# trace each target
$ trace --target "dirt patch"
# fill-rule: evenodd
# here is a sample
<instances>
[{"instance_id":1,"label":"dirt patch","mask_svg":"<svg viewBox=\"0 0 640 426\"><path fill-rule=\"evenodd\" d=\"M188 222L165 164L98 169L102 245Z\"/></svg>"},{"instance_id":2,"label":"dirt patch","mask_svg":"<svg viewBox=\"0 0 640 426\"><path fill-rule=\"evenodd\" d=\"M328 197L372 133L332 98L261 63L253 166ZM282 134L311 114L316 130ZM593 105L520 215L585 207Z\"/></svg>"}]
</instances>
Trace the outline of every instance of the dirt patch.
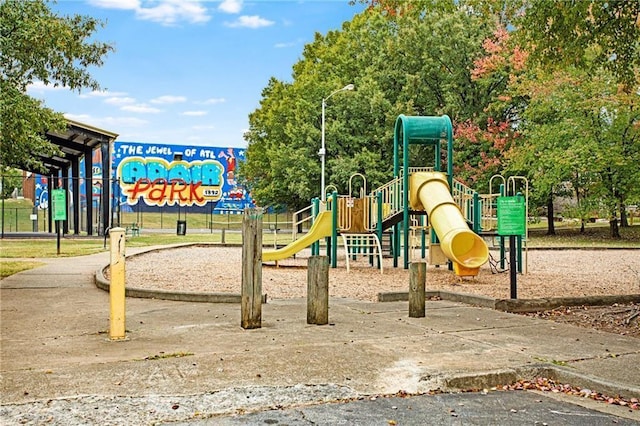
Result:
<instances>
[{"instance_id":1,"label":"dirt patch","mask_svg":"<svg viewBox=\"0 0 640 426\"><path fill-rule=\"evenodd\" d=\"M596 329L617 334L640 338L640 303L630 303L628 304L614 304L610 306L580 306L564 307L548 311L527 314L525 315L552 320L558 322L567 323L583 327Z\"/></svg>"}]
</instances>

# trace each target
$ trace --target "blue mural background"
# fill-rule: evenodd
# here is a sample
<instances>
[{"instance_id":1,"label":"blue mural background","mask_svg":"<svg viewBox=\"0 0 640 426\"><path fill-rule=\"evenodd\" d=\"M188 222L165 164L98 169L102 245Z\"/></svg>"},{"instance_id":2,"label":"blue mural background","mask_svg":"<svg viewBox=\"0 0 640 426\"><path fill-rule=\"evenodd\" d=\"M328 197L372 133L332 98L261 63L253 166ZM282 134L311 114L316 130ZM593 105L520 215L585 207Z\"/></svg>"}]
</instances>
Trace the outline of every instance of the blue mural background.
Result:
<instances>
[{"instance_id":1,"label":"blue mural background","mask_svg":"<svg viewBox=\"0 0 640 426\"><path fill-rule=\"evenodd\" d=\"M115 141L113 146L112 165L113 175L111 175L113 208L125 212L152 212L162 210L166 212L176 211L200 213L240 213L246 207L256 207L245 187L237 183L235 173L238 163L245 160L245 150L241 148L192 146ZM127 194L127 186L140 179L151 181L158 179L172 180L176 178L190 184L199 184L206 188L213 186L220 189L220 193L213 197L202 206L176 197L173 204L153 202L143 195L133 200ZM102 179L102 162L100 150L95 150L92 158L93 176L92 192L94 207L97 208L100 200ZM47 176L36 175L36 197L38 208L47 210L49 202L47 185ZM84 165L84 158L80 163L80 200L81 208L86 207ZM147 167L152 164L162 166L159 174L156 166L153 173L147 173ZM136 164L140 167L136 173L132 167L120 167L122 163ZM69 201L74 198L69 193ZM121 176L117 175L120 168ZM163 175L165 168L167 175ZM69 188L73 187L70 182Z\"/></svg>"},{"instance_id":2,"label":"blue mural background","mask_svg":"<svg viewBox=\"0 0 640 426\"><path fill-rule=\"evenodd\" d=\"M245 187L237 183L235 173L238 163L245 160L245 150L240 148L191 146L129 142L115 142L112 161L115 177L113 193L119 202L121 211L157 211L159 204L164 209L170 211L179 209L190 212L217 213L241 212L245 207L256 207ZM146 192L136 200L130 197L132 183L145 179L149 182L179 180L187 184L191 184L205 188L219 188L221 192L203 205L199 205L191 200L184 200L179 197L170 197L171 192L170 187L163 192L158 189ZM166 201L159 200L162 196L167 197Z\"/></svg>"}]
</instances>

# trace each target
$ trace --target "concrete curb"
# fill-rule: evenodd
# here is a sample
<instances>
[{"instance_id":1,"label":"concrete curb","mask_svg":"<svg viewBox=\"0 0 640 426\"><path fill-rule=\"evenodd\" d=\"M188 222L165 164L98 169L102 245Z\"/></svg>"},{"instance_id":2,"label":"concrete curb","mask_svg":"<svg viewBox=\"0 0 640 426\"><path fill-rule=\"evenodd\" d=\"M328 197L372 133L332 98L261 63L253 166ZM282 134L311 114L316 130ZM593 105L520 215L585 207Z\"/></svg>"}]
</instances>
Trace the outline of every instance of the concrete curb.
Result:
<instances>
[{"instance_id":1,"label":"concrete curb","mask_svg":"<svg viewBox=\"0 0 640 426\"><path fill-rule=\"evenodd\" d=\"M596 389L600 393L610 396L624 396L628 398L640 398L640 387L634 387L624 386L594 377L573 371L568 367L557 366L550 364L533 364L528 366L499 370L447 376L442 379L442 391L453 391L480 390L512 384L520 380L534 380L538 378L546 378L559 383L567 383L582 389Z\"/></svg>"},{"instance_id":2,"label":"concrete curb","mask_svg":"<svg viewBox=\"0 0 640 426\"><path fill-rule=\"evenodd\" d=\"M242 294L229 293L181 292L147 289L125 287L125 297L143 298L189 302L214 303L241 303ZM108 264L98 269L95 273L94 284L100 289L109 292L110 286L110 281L106 278L104 273L111 266ZM200 243L185 243L163 248L154 248L142 251L126 256L126 258L132 258L144 254L156 252L163 250L193 246L206 246L214 244ZM262 294L262 303L267 303L267 294Z\"/></svg>"},{"instance_id":3,"label":"concrete curb","mask_svg":"<svg viewBox=\"0 0 640 426\"><path fill-rule=\"evenodd\" d=\"M505 312L520 313L535 312L554 309L563 306L578 306L585 305L589 306L606 305L617 303L640 303L640 294L597 296L569 297L534 299L495 299L480 295L469 294L444 291L426 291L425 295L427 299L434 298L488 308ZM378 302L408 301L408 292L387 292L389 293L378 293Z\"/></svg>"}]
</instances>

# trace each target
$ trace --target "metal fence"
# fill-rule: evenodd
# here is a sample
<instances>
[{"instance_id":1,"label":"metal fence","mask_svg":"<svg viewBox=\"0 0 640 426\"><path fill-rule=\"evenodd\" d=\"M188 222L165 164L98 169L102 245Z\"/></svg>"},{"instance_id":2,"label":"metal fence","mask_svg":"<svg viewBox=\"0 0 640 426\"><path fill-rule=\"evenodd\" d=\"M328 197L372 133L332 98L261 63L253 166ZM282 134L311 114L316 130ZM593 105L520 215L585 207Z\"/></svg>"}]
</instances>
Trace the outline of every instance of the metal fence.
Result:
<instances>
[{"instance_id":1,"label":"metal fence","mask_svg":"<svg viewBox=\"0 0 640 426\"><path fill-rule=\"evenodd\" d=\"M122 187L117 179L103 180L100 176L89 181L83 178L51 178L35 175L30 181L22 183L33 186L20 191L24 196L2 199L2 206L0 214L2 233L55 232L55 226L49 201L49 193L57 188L65 189L66 199L67 220L63 222L63 233L78 234L104 235L105 228L117 226L171 232L176 231L179 224L183 223L191 230L208 231L212 232L217 229L241 229L243 205L237 193L225 194L220 200L191 203L187 200L162 199L162 182L158 183L157 192L148 191L138 197L134 202L122 191ZM291 229L292 225L292 214L284 211L274 211L265 208L265 230ZM175 197L178 190L168 182L165 189L168 196ZM106 181L108 188L102 190ZM183 199L188 195L185 190Z\"/></svg>"}]
</instances>

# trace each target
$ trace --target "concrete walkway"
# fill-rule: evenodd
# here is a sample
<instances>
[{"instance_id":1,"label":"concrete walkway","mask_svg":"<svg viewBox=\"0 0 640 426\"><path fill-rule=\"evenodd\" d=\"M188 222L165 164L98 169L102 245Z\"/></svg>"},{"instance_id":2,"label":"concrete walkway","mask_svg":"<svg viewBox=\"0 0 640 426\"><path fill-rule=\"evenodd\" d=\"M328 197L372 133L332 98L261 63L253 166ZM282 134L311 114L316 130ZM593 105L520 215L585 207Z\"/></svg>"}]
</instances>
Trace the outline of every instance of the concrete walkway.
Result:
<instances>
[{"instance_id":1,"label":"concrete walkway","mask_svg":"<svg viewBox=\"0 0 640 426\"><path fill-rule=\"evenodd\" d=\"M39 423L48 419L56 423L146 424L196 419L242 412L399 393L424 393L432 390L487 389L523 378L546 377L612 395L640 398L640 340L543 320L450 302L428 301L426 318L409 318L407 302L374 303L344 299L330 299L330 326L306 325L306 300L270 300L263 308L263 328L254 330L240 329L240 306L235 304L195 303L127 298L127 341L109 341L109 294L94 287L94 272L109 262L107 252L77 258L42 259L47 265L0 280L2 421ZM598 403L590 409L613 410L613 414L640 422L640 412ZM147 249L127 249L130 254Z\"/></svg>"}]
</instances>

